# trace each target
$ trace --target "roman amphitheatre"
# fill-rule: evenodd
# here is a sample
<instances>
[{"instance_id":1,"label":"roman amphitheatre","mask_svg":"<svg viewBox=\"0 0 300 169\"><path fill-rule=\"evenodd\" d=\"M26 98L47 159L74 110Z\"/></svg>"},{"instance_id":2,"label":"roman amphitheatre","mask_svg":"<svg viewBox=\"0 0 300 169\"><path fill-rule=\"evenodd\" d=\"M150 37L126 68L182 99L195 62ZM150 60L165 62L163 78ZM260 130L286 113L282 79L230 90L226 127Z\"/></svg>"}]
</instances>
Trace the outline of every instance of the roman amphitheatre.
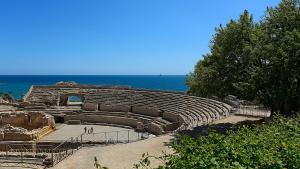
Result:
<instances>
[{"instance_id":1,"label":"roman amphitheatre","mask_svg":"<svg viewBox=\"0 0 300 169\"><path fill-rule=\"evenodd\" d=\"M164 143L168 142L174 133L186 130L190 130L198 126L214 123L227 122L237 122L245 119L245 117L236 115L241 109L237 109L231 101L223 102L211 99L192 96L182 92L155 90L137 89L124 86L99 86L85 85L69 82L61 82L51 86L32 86L21 102L1 104L0 111L0 155L1 167L7 168L11 167L52 168L93 168L93 157L98 157L102 163L110 168L132 168L133 164L137 162L143 153L147 152L158 155L162 151L173 152ZM125 161L122 164L116 161ZM246 118L252 120L257 118Z\"/></svg>"}]
</instances>

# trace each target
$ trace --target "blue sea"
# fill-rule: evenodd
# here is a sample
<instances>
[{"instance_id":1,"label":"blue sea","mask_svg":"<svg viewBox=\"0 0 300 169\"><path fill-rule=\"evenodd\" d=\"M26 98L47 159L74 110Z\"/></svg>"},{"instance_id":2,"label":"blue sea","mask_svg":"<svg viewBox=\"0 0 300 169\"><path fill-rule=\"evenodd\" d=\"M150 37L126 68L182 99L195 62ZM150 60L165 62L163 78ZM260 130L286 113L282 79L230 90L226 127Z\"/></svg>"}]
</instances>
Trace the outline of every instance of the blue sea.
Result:
<instances>
[{"instance_id":1,"label":"blue sea","mask_svg":"<svg viewBox=\"0 0 300 169\"><path fill-rule=\"evenodd\" d=\"M39 75L4 75L0 75L0 92L8 92L12 94L16 99L20 99L29 89L31 85L52 85L60 81L74 81L81 84L102 85L114 85L129 86L133 88L156 89L162 90L181 91L185 91L189 88L185 85L186 79L186 75L53 75L49 76Z\"/></svg>"}]
</instances>

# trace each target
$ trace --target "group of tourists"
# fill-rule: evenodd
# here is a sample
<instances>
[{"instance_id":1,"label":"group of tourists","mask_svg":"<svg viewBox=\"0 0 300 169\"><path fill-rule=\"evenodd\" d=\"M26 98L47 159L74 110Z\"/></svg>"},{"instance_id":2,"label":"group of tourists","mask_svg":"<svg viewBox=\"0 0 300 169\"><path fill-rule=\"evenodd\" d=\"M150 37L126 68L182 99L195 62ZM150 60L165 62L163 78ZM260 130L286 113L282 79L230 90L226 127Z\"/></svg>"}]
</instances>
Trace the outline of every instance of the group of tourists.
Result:
<instances>
[{"instance_id":1,"label":"group of tourists","mask_svg":"<svg viewBox=\"0 0 300 169\"><path fill-rule=\"evenodd\" d=\"M91 134L93 133L93 127L92 127L89 129L86 128L88 127L84 127L84 133Z\"/></svg>"}]
</instances>

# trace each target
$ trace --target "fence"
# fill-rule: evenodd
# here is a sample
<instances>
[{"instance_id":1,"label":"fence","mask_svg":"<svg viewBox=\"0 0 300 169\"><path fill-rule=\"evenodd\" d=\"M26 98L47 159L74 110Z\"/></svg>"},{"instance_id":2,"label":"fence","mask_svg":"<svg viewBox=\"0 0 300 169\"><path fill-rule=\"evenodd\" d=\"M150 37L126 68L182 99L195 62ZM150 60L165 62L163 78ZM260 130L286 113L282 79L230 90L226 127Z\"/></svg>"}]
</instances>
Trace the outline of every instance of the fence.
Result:
<instances>
[{"instance_id":1,"label":"fence","mask_svg":"<svg viewBox=\"0 0 300 169\"><path fill-rule=\"evenodd\" d=\"M123 143L127 143L141 140L145 139L149 137L149 134L144 132L136 132L132 130L121 130L119 131L100 132L94 133L84 133L80 135L80 138L82 143L87 142L98 142L108 144Z\"/></svg>"},{"instance_id":2,"label":"fence","mask_svg":"<svg viewBox=\"0 0 300 169\"><path fill-rule=\"evenodd\" d=\"M16 166L20 167L31 166L42 166L43 164L44 158L48 157L46 156L47 152L44 152L35 147L35 143L34 142L28 143L30 142L12 142L14 143L6 142L0 142L1 149L0 156L0 167L9 167Z\"/></svg>"},{"instance_id":3,"label":"fence","mask_svg":"<svg viewBox=\"0 0 300 169\"><path fill-rule=\"evenodd\" d=\"M31 163L19 163L8 161L5 162L5 161L0 160L0 168L6 169L9 168L23 168L38 169L44 169L45 167L45 166L33 164Z\"/></svg>"},{"instance_id":4,"label":"fence","mask_svg":"<svg viewBox=\"0 0 300 169\"><path fill-rule=\"evenodd\" d=\"M80 147L81 149L82 144L79 139L79 137L75 137L77 138L71 138L67 140L66 140L53 148L51 151L51 156L49 161L46 162L49 163L45 165L50 165L54 166L55 165L67 157L73 154L76 149L77 151Z\"/></svg>"},{"instance_id":5,"label":"fence","mask_svg":"<svg viewBox=\"0 0 300 169\"><path fill-rule=\"evenodd\" d=\"M0 152L0 167L4 167L17 166L25 168L26 166L30 166L32 168L40 168L37 166L53 166L55 165L67 157L73 154L75 150L77 150L81 147L81 143L79 138L71 138L62 142L34 142L0 142L1 151Z\"/></svg>"},{"instance_id":6,"label":"fence","mask_svg":"<svg viewBox=\"0 0 300 169\"><path fill-rule=\"evenodd\" d=\"M236 112L235 113L235 114L246 115L257 117L269 117L271 114L270 110L262 106L248 105L240 105Z\"/></svg>"},{"instance_id":7,"label":"fence","mask_svg":"<svg viewBox=\"0 0 300 169\"><path fill-rule=\"evenodd\" d=\"M46 140L34 142L36 141L26 142L22 141L18 142L0 142L0 167L6 167L17 166L23 168L29 167L30 168L39 168L43 166L53 166L60 162L66 158L71 155L77 150L81 148L83 144L96 143L104 144L127 143L141 140L145 139L149 137L149 133L140 132L136 132L132 130L122 130L120 131L116 131L93 133L88 134L86 133L80 135L80 136L73 138L73 137L63 141L55 141L51 140L45 141Z\"/></svg>"}]
</instances>

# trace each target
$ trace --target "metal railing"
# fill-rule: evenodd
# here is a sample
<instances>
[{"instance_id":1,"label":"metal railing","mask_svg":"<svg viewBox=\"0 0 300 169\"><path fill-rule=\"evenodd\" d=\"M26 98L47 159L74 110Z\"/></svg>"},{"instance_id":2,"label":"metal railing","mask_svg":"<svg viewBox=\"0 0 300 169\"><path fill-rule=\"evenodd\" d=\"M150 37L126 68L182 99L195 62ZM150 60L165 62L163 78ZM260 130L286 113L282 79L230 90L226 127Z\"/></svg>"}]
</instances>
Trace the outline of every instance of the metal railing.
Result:
<instances>
[{"instance_id":1,"label":"metal railing","mask_svg":"<svg viewBox=\"0 0 300 169\"><path fill-rule=\"evenodd\" d=\"M19 143L11 142L0 142L1 149L0 154L0 166L7 167L14 165L15 166L20 166L24 168L29 165L38 167L45 166L53 166L55 165L67 157L73 154L75 150L81 149L81 143L79 138L71 138L61 142L46 142L42 141L36 142L35 141L29 142L17 142Z\"/></svg>"},{"instance_id":2,"label":"metal railing","mask_svg":"<svg viewBox=\"0 0 300 169\"><path fill-rule=\"evenodd\" d=\"M235 113L236 114L252 116L257 117L270 117L271 113L272 112L268 109L262 106L252 105L240 105L237 109Z\"/></svg>"},{"instance_id":3,"label":"metal railing","mask_svg":"<svg viewBox=\"0 0 300 169\"><path fill-rule=\"evenodd\" d=\"M82 145L82 143L79 139L79 137L77 137L75 138L71 137L53 148L52 147L50 160L48 160L46 165L51 165L53 166L60 162L66 158L74 153L74 151L80 149Z\"/></svg>"},{"instance_id":4,"label":"metal railing","mask_svg":"<svg viewBox=\"0 0 300 169\"><path fill-rule=\"evenodd\" d=\"M72 137L66 140L62 141L47 140L39 141L33 141L27 142L23 141L15 142L0 142L0 167L19 166L25 169L27 165L31 168L39 168L45 166L53 166L57 164L72 154L86 144L106 144L127 143L142 140L148 138L150 134L143 132L136 132L132 130L123 130L119 131L115 131L94 133L89 133L91 134L84 133L77 137Z\"/></svg>"},{"instance_id":5,"label":"metal railing","mask_svg":"<svg viewBox=\"0 0 300 169\"><path fill-rule=\"evenodd\" d=\"M107 144L126 143L133 142L145 139L149 137L149 134L145 132L138 132L131 130L120 130L118 131L101 132L93 133L84 133L80 135L80 139L82 143L94 142Z\"/></svg>"},{"instance_id":6,"label":"metal railing","mask_svg":"<svg viewBox=\"0 0 300 169\"><path fill-rule=\"evenodd\" d=\"M28 142L8 143L10 142L0 142L0 144L2 151L0 151L0 166L2 167L17 166L23 167L28 166L43 166L43 159L47 157L47 153L42 151L35 147L36 144L33 142L30 143Z\"/></svg>"}]
</instances>

